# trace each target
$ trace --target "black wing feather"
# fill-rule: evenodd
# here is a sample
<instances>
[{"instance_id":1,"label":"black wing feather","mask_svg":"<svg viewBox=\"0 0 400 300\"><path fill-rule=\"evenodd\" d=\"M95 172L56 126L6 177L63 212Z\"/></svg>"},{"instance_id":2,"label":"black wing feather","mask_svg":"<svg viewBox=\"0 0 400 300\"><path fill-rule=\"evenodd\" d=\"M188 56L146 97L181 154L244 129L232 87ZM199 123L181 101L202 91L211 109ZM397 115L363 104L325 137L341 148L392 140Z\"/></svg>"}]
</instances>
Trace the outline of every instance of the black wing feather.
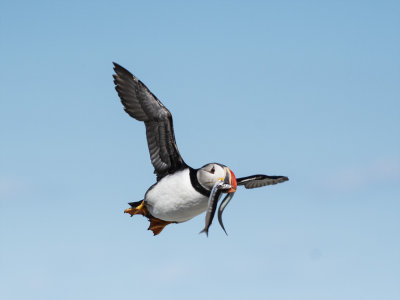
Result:
<instances>
[{"instance_id":1,"label":"black wing feather","mask_svg":"<svg viewBox=\"0 0 400 300\"><path fill-rule=\"evenodd\" d=\"M165 176L183 168L187 167L180 154L176 143L174 134L172 116L170 112L142 82L127 70L114 62L114 70L116 74L113 75L115 88L120 98L125 110L129 115L137 120L145 122L146 134L151 161L157 175L157 181Z\"/></svg>"},{"instance_id":2,"label":"black wing feather","mask_svg":"<svg viewBox=\"0 0 400 300\"><path fill-rule=\"evenodd\" d=\"M284 182L289 180L288 177L282 176L278 176L258 175L254 175L246 177L238 178L237 179L237 185L243 185L248 189L256 188L264 186L276 184Z\"/></svg>"}]
</instances>

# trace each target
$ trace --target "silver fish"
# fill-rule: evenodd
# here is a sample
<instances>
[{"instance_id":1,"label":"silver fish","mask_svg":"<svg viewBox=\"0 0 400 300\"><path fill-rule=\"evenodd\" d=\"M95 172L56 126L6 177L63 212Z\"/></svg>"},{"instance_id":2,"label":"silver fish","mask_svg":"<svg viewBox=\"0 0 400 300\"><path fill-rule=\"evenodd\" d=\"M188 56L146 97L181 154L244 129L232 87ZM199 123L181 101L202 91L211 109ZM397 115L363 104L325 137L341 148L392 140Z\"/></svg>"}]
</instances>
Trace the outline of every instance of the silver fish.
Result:
<instances>
[{"instance_id":1,"label":"silver fish","mask_svg":"<svg viewBox=\"0 0 400 300\"><path fill-rule=\"evenodd\" d=\"M234 194L235 193L228 193L223 200L220 205L218 211L218 220L220 225L226 234L227 235L228 235L224 227L222 220L222 214L225 208L228 204L231 199L233 198Z\"/></svg>"},{"instance_id":2,"label":"silver fish","mask_svg":"<svg viewBox=\"0 0 400 300\"><path fill-rule=\"evenodd\" d=\"M231 184L227 184L222 181L217 181L214 185L210 193L205 221L205 228L199 233L201 233L205 232L208 237L208 230L212 222L216 209L217 204L224 190L228 190L231 188Z\"/></svg>"}]
</instances>

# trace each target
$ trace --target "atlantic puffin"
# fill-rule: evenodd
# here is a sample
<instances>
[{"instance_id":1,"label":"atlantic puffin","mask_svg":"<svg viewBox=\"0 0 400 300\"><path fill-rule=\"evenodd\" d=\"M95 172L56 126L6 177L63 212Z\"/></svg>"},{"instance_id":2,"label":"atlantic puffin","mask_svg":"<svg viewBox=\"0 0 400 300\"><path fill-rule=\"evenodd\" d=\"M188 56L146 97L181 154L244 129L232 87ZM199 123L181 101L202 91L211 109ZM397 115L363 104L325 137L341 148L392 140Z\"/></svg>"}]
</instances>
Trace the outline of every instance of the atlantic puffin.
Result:
<instances>
[{"instance_id":1,"label":"atlantic puffin","mask_svg":"<svg viewBox=\"0 0 400 300\"><path fill-rule=\"evenodd\" d=\"M142 82L127 70L118 64L113 62L115 74L113 74L115 88L126 112L136 120L144 122L146 130L147 141L151 160L157 180L146 192L143 200L129 203L130 207L124 211L132 216L138 214L147 217L150 222L148 230L152 231L154 235L158 235L168 224L185 222L206 211L205 228L201 231L207 234L217 208L217 204L222 195L226 194L218 209L218 219L221 226L226 233L222 220L222 213L239 186L243 184L245 188L250 189L283 182L289 179L285 176L278 176L258 175L236 178L235 174L225 165L218 163L208 163L198 169L194 169L186 164L180 154L175 140L172 116L170 112Z\"/></svg>"}]
</instances>

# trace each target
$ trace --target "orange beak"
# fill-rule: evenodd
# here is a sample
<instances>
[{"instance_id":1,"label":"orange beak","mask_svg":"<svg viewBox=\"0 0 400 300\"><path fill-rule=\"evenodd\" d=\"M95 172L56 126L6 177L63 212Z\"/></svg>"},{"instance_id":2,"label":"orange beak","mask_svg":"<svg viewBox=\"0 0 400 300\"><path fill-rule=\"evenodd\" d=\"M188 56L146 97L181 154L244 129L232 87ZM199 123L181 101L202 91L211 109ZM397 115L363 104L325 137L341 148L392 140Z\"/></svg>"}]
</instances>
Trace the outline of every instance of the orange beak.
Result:
<instances>
[{"instance_id":1,"label":"orange beak","mask_svg":"<svg viewBox=\"0 0 400 300\"><path fill-rule=\"evenodd\" d=\"M224 182L229 184L233 187L226 192L228 193L232 193L236 192L237 187L237 183L236 178L234 174L230 169L226 167L225 170L226 170L226 174Z\"/></svg>"}]
</instances>

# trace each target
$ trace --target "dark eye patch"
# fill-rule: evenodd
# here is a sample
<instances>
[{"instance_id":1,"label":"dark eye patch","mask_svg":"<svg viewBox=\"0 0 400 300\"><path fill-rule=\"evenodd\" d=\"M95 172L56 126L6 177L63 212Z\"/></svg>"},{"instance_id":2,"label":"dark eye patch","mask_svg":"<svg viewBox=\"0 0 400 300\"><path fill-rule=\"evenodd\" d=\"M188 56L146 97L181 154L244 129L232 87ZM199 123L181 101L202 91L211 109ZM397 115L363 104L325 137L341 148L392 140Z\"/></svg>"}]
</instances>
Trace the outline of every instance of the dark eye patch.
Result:
<instances>
[{"instance_id":1,"label":"dark eye patch","mask_svg":"<svg viewBox=\"0 0 400 300\"><path fill-rule=\"evenodd\" d=\"M215 172L215 167L213 165L213 167L210 171L211 174L214 174Z\"/></svg>"}]
</instances>

